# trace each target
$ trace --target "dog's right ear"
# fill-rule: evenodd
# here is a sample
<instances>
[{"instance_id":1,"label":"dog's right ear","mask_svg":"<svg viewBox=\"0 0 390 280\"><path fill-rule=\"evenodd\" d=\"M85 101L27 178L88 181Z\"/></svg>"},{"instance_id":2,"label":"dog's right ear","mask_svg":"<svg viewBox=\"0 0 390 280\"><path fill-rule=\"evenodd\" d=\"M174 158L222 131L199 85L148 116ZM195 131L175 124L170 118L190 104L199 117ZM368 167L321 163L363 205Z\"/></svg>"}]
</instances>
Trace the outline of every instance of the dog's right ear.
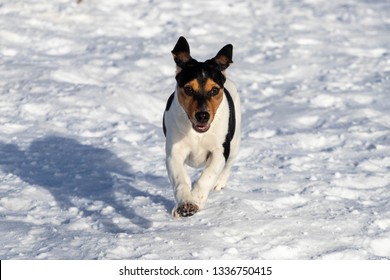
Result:
<instances>
[{"instance_id":1,"label":"dog's right ear","mask_svg":"<svg viewBox=\"0 0 390 280\"><path fill-rule=\"evenodd\" d=\"M191 56L190 55L190 48L188 43L186 39L182 36L178 39L178 40L173 50L172 49L172 54L175 62L178 68L178 73L185 65L185 64L193 60Z\"/></svg>"}]
</instances>

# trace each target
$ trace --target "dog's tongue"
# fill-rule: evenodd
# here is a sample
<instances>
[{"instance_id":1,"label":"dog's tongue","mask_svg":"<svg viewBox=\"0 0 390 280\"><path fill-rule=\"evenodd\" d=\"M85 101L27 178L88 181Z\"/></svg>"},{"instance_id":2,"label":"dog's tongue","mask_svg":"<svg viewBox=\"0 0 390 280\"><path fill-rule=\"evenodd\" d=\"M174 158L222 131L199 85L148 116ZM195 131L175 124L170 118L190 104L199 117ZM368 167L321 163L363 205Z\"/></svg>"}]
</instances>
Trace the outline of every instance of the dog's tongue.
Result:
<instances>
[{"instance_id":1,"label":"dog's tongue","mask_svg":"<svg viewBox=\"0 0 390 280\"><path fill-rule=\"evenodd\" d=\"M193 124L193 128L198 132L201 133L205 132L209 129L210 125L208 124L203 125L199 124Z\"/></svg>"}]
</instances>

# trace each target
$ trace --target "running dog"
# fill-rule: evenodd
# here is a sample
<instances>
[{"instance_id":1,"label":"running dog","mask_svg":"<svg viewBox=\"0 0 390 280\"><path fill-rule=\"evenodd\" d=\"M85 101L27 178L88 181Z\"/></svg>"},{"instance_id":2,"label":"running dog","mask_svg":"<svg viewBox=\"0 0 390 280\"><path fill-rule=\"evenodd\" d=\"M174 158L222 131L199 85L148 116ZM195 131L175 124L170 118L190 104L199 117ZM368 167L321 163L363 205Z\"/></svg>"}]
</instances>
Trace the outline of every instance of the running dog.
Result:
<instances>
[{"instance_id":1,"label":"running dog","mask_svg":"<svg viewBox=\"0 0 390 280\"><path fill-rule=\"evenodd\" d=\"M240 124L241 118L239 97L235 85L226 76L226 70L232 62L233 45L229 44L222 48L215 57L200 63L191 57L189 44L184 37L180 37L171 53L176 64L176 79L177 85L175 91L168 99L163 118L163 128L166 139L166 165L169 179L173 187L176 205L172 212L175 217L190 217L203 208L211 190L220 190L226 185L233 162L238 154L240 142ZM190 177L186 171L185 164L195 168L204 167L202 173L192 188Z\"/></svg>"}]
</instances>

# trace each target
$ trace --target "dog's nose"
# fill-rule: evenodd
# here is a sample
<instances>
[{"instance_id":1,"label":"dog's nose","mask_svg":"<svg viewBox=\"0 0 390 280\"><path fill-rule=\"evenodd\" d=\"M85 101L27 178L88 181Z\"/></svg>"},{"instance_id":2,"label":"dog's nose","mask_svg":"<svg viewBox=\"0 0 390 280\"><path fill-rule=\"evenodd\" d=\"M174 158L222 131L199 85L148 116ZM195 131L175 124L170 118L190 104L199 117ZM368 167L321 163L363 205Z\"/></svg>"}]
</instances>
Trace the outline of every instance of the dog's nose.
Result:
<instances>
[{"instance_id":1,"label":"dog's nose","mask_svg":"<svg viewBox=\"0 0 390 280\"><path fill-rule=\"evenodd\" d=\"M210 114L208 112L204 111L200 112L197 112L195 115L196 120L200 123L203 124L208 122L210 118Z\"/></svg>"}]
</instances>

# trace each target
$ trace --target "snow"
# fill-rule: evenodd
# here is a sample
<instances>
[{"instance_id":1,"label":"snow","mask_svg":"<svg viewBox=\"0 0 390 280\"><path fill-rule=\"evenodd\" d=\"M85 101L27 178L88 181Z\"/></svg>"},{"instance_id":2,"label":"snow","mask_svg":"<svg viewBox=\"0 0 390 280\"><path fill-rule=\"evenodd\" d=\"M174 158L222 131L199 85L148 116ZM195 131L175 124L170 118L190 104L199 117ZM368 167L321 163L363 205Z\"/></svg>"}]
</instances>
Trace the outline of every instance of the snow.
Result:
<instances>
[{"instance_id":1,"label":"snow","mask_svg":"<svg viewBox=\"0 0 390 280\"><path fill-rule=\"evenodd\" d=\"M0 2L0 259L390 259L390 86L390 5L387 0L328 1L324 0L244 1L155 1L141 0L83 1L79 4L72 0L17 0ZM167 99L173 91L175 66L170 53L180 34L188 38L194 58L207 60L228 42L234 45L234 62L227 74L238 85L242 103L242 147L227 187L220 192L212 193L204 210L190 218L175 219L170 213L175 201L166 174L162 115Z\"/></svg>"}]
</instances>

